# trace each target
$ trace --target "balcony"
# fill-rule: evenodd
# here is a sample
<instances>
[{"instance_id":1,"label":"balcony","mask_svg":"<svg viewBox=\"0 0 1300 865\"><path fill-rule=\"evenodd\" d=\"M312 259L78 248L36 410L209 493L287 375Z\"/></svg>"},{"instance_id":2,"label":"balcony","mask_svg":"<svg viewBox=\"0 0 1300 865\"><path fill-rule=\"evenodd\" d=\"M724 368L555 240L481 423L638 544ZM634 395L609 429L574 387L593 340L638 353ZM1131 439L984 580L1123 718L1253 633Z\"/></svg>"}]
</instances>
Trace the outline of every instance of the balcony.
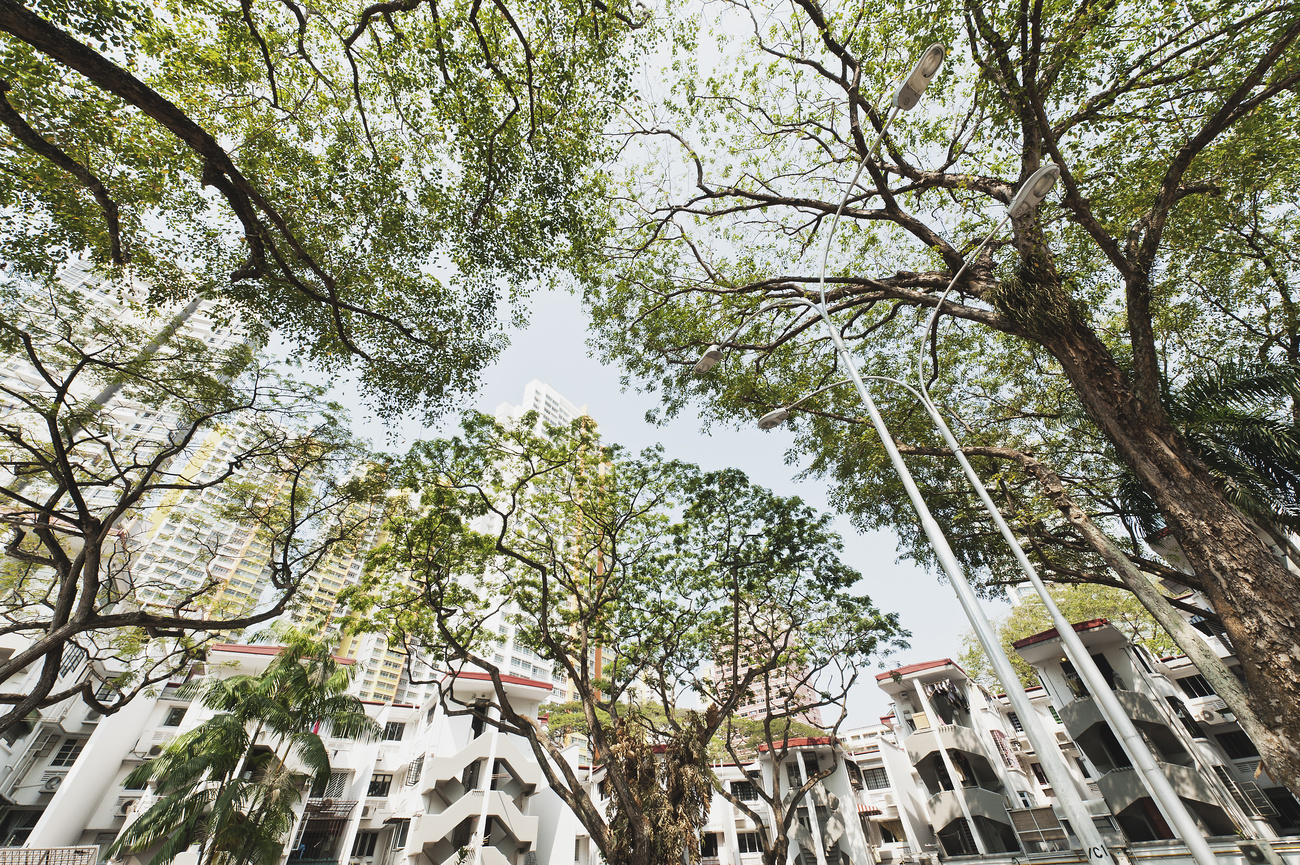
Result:
<instances>
[{"instance_id":1,"label":"balcony","mask_svg":"<svg viewBox=\"0 0 1300 865\"><path fill-rule=\"evenodd\" d=\"M426 794L449 784L456 789L448 791L454 795L463 789L460 782L466 767L475 762L487 759L492 743L492 735L483 735L471 741L469 745L454 755L443 757L430 757L425 760L422 775L421 791ZM534 761L526 759L508 736L500 736L497 741L495 759L505 765L524 787L524 792L531 792L545 783L541 768ZM441 788L436 790L444 799L449 798Z\"/></svg>"},{"instance_id":2,"label":"balcony","mask_svg":"<svg viewBox=\"0 0 1300 865\"><path fill-rule=\"evenodd\" d=\"M984 755L984 747L977 732L971 728L958 725L944 725L937 728L916 731L906 738L904 744L910 760L914 766L930 754L938 751L941 747L945 750L956 750L982 756Z\"/></svg>"},{"instance_id":3,"label":"balcony","mask_svg":"<svg viewBox=\"0 0 1300 865\"><path fill-rule=\"evenodd\" d=\"M477 818L484 813L483 791L472 791L460 798L444 811L436 814L425 814L410 830L411 843L420 846L437 843L453 833L459 824L468 818ZM524 815L510 798L502 791L490 791L488 795L486 815L493 818L495 823L503 827L518 842L525 845L534 845L537 839L539 817Z\"/></svg>"},{"instance_id":4,"label":"balcony","mask_svg":"<svg viewBox=\"0 0 1300 865\"><path fill-rule=\"evenodd\" d=\"M967 805L973 817L984 817L995 822L1010 826L1011 821L1002 795L979 787L966 787L959 790L943 790L930 797L927 803L933 826L937 829L942 829L955 820L964 817L961 806L961 796L965 798Z\"/></svg>"},{"instance_id":5,"label":"balcony","mask_svg":"<svg viewBox=\"0 0 1300 865\"><path fill-rule=\"evenodd\" d=\"M1058 711L1062 721L1072 738L1077 739L1096 724L1106 723L1094 698L1089 697L1075 700L1060 707ZM1164 726L1165 720L1150 699L1145 694L1124 690L1115 690L1114 694L1130 719L1136 722Z\"/></svg>"},{"instance_id":6,"label":"balcony","mask_svg":"<svg viewBox=\"0 0 1300 865\"><path fill-rule=\"evenodd\" d=\"M1113 814L1119 814L1139 799L1150 796L1140 774L1131 768L1126 767L1108 772L1097 779L1097 787ZM1157 764L1180 798L1219 807L1219 803L1209 782L1194 769L1162 762Z\"/></svg>"}]
</instances>

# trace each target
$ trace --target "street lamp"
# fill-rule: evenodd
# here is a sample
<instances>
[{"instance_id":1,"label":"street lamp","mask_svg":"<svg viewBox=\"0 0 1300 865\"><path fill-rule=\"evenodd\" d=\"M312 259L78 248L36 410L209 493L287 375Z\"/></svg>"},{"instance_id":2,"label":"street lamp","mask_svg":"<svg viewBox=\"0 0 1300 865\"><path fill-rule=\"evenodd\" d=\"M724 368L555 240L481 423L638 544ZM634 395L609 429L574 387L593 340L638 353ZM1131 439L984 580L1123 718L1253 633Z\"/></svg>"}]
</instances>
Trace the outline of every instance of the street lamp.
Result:
<instances>
[{"instance_id":1,"label":"street lamp","mask_svg":"<svg viewBox=\"0 0 1300 865\"><path fill-rule=\"evenodd\" d=\"M830 225L822 254L818 304L801 296L784 300L784 305L807 306L819 316L849 377L844 383L853 383L892 465L918 515L919 521L940 565L952 585L965 614L1023 726L1067 818L1084 847L1086 858L1102 865L1114 865L1114 860L1074 785L1074 781L1054 739L1041 724L1018 677L978 603L977 597L940 527L927 506L890 433L837 326L833 322L826 303L825 280L830 243L839 218L872 151L862 159ZM1035 173L1012 200L1019 206L1034 207L1052 187L1044 179L1055 167L1049 166ZM774 427L790 416L788 407L767 413L759 422ZM894 107L877 140L877 146L883 138L885 128L899 110L911 108L902 101ZM917 83L928 83L929 78L921 75ZM989 242L990 234L971 257ZM924 58L917 71L925 72ZM1010 217L1010 210L998 228Z\"/></svg>"},{"instance_id":2,"label":"street lamp","mask_svg":"<svg viewBox=\"0 0 1300 865\"><path fill-rule=\"evenodd\" d=\"M935 330L940 309L967 264L979 252L978 248L963 264L940 297L918 342L916 375L918 390L908 389L918 396L990 517L1009 546L1018 565L1039 596L1061 640L1068 660L1083 679L1102 715L1140 775L1164 817L1185 843L1198 865L1214 865L1216 857L1186 806L1162 771L1151 751L1075 631L1072 624L1060 611L1014 533L1006 522L930 395L925 374L926 346ZM1032 175L1012 200L1003 223L1013 216L1023 216L1044 199L1059 175L1058 167L1049 164Z\"/></svg>"},{"instance_id":3,"label":"street lamp","mask_svg":"<svg viewBox=\"0 0 1300 865\"><path fill-rule=\"evenodd\" d=\"M1045 199L1059 175L1059 167L1050 164L1035 172L1012 198L1006 215L964 261L938 300L918 343L916 387L889 377L860 375L824 305L799 298L785 301L807 306L820 316L852 376L807 394L786 406L770 411L759 419L758 426L765 430L778 426L790 417L793 409L822 392L849 383L854 383L921 519L923 527L953 585L983 648L1004 686L1018 716L1039 726L1031 707L957 563L944 561L952 553L929 513L866 389L862 379L883 381L902 386L919 399L1014 554L1016 560L1047 608L1070 662L1084 679L1102 714L1140 774L1167 821L1176 829L1198 865L1214 865L1216 858L1200 830L1081 641L1070 622L1060 612L1009 526L1001 515L929 393L925 375L925 347L935 327L942 305L971 261L1013 215L1024 216ZM1055 768L1066 772L1064 781L1054 776L1053 768L1044 759L1043 767L1074 827L1082 826L1063 793L1074 789L1063 764ZM1105 845L1094 845L1076 828L1093 858ZM1041 756L1044 752L1028 724L1025 731ZM1004 665L1014 681L1014 689L1000 667ZM1073 796L1083 814L1088 813L1077 796Z\"/></svg>"},{"instance_id":4,"label":"street lamp","mask_svg":"<svg viewBox=\"0 0 1300 865\"><path fill-rule=\"evenodd\" d=\"M901 110L908 110L916 105L925 89L942 64L945 57L945 50L940 44L932 44L924 53L908 77L900 86L894 98L894 107Z\"/></svg>"}]
</instances>

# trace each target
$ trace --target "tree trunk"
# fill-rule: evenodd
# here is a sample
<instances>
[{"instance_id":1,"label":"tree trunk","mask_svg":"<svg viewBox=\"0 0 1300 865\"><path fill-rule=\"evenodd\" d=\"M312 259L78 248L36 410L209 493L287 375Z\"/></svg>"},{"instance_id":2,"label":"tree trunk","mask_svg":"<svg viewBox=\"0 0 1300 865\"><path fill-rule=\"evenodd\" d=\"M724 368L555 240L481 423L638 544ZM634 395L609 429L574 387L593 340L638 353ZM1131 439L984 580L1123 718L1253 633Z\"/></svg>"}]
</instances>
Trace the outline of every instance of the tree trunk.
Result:
<instances>
[{"instance_id":1,"label":"tree trunk","mask_svg":"<svg viewBox=\"0 0 1300 865\"><path fill-rule=\"evenodd\" d=\"M1033 457L1022 454L1017 460L1025 471L1035 478L1047 497L1166 631L1202 674L1236 717L1237 721L1250 738L1261 746L1278 736L1256 716L1247 694L1236 677L1191 626L1132 562L1069 496L1056 473ZM1275 767L1270 763L1271 752L1261 751L1270 776L1285 784L1293 793L1300 794L1284 767Z\"/></svg>"},{"instance_id":2,"label":"tree trunk","mask_svg":"<svg viewBox=\"0 0 1300 865\"><path fill-rule=\"evenodd\" d=\"M1247 682L1251 702L1265 735L1255 742L1278 781L1293 790L1300 789L1300 581L1280 564L1236 510L1227 503L1214 479L1169 424L1160 405L1145 405L1135 396L1122 369L1085 321L1059 282L1052 278L1030 286L1051 315L1029 323L1030 336L1054 354L1088 413L1158 505L1233 642Z\"/></svg>"}]
</instances>

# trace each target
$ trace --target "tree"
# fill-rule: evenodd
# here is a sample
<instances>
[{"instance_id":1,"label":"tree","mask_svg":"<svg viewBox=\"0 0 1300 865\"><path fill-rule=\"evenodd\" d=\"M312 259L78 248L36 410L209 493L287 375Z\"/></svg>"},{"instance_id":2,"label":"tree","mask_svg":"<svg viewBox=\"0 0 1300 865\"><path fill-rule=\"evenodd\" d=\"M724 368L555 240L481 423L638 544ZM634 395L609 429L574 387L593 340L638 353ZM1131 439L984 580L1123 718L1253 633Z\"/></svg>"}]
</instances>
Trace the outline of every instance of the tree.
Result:
<instances>
[{"instance_id":1,"label":"tree","mask_svg":"<svg viewBox=\"0 0 1300 865\"><path fill-rule=\"evenodd\" d=\"M148 865L166 865L195 843L199 845L198 865L276 865L295 819L294 808L307 784L327 782L330 776L329 752L318 731L324 728L334 737L349 738L378 735L378 725L366 715L363 704L345 692L355 670L331 655L332 643L315 641L304 633L281 628L262 636L285 644L262 674L194 680L182 693L218 714L169 743L163 753L131 771L126 783L140 785L154 781L156 802L123 829L110 851L113 856L154 850Z\"/></svg>"},{"instance_id":2,"label":"tree","mask_svg":"<svg viewBox=\"0 0 1300 865\"><path fill-rule=\"evenodd\" d=\"M166 321L122 306L102 306L102 297L54 282L46 287L16 280L3 285L0 344L11 366L0 388L1 517L7 534L0 564L0 631L26 643L0 664L0 731L21 722L34 710L77 696L101 714L112 714L136 695L186 667L217 634L269 621L289 607L305 574L336 544L350 541L365 529L355 505L370 495L380 479L348 477L365 451L350 434L337 406L325 403L320 389L284 379L247 343L222 351L180 331L160 345L154 338ZM244 604L227 599L218 590L232 577L213 568L231 562L231 548L261 544L266 550L261 562L269 592ZM153 529L190 540L194 553L185 563L158 560L141 540ZM120 411L141 419L144 405L152 416L137 432L120 425ZM16 688L17 677L30 667L37 671ZM81 668L86 661L87 675L65 675ZM239 538L222 535L223 522Z\"/></svg>"},{"instance_id":3,"label":"tree","mask_svg":"<svg viewBox=\"0 0 1300 865\"><path fill-rule=\"evenodd\" d=\"M78 254L151 283L156 302L211 293L285 332L315 365L336 372L353 365L362 387L385 413L445 408L470 389L504 342L496 318L503 284L516 304L532 285L566 267L600 233L601 131L626 94L631 31L647 22L628 0L549 3L412 0L334 3L326 9L293 0L152 4L123 0L89 0L85 3L3 0L0 9L0 111L6 168L0 178L1 235L11 266L36 277Z\"/></svg>"},{"instance_id":4,"label":"tree","mask_svg":"<svg viewBox=\"0 0 1300 865\"><path fill-rule=\"evenodd\" d=\"M1132 642L1145 647L1158 658L1179 652L1178 646L1132 594L1123 590L1089 584L1053 587L1051 593L1054 601L1065 617L1073 623L1102 618L1106 619ZM1013 642L1052 629L1054 625L1041 601L1033 597L1016 605L1005 617L995 623L995 630L1001 645L1019 674L1022 684L1038 685L1037 673L1014 651ZM960 661L964 669L975 679L986 686L993 687L996 683L992 668L973 634L968 632L963 635Z\"/></svg>"},{"instance_id":5,"label":"tree","mask_svg":"<svg viewBox=\"0 0 1300 865\"><path fill-rule=\"evenodd\" d=\"M1059 198L1016 217L963 272L925 352L924 373L978 457L977 467L1021 507L1069 527L1053 555L1065 568L1094 567L1102 555L1065 511L1069 498L1108 522L1119 476L1129 472L1160 512L1236 646L1262 732L1261 750L1271 776L1300 791L1300 635L1290 610L1300 608L1300 584L1273 556L1171 416L1161 394L1222 357L1283 357L1294 343L1286 240L1294 230L1299 19L1289 5L1214 2L1180 6L945 2L920 9L890 0L842 8L798 0L788 10L759 2L732 4L718 31L750 30L750 45L705 72L695 66L696 32L679 27L674 90L632 120L628 151L653 156L664 172L629 171L620 244L609 252L605 283L588 294L606 356L664 395L668 413L694 400L713 422L750 418L843 377L813 315L793 302L818 296L820 251L854 165L863 163L862 185L849 191L827 276L825 296L853 346L870 346L865 372L911 379L918 373L918 329L1019 185L1047 161L1061 167ZM837 484L836 499L863 527L893 526L910 555L929 557L912 516L852 393L839 388L804 406L794 447ZM875 101L902 60L872 58L886 47L915 56L932 40L947 44L956 55L918 110L893 127L878 158L868 151L885 113ZM924 457L943 453L943 444L906 394L883 388L880 403L904 448ZM957 523L971 500L953 485L951 462L926 458L915 469L942 522ZM1047 462L1067 485L1065 498L1045 501L1018 472L1017 454ZM973 571L997 577L1008 573L1008 558L957 534L957 547ZM692 378L687 371L705 347L720 340L732 358L710 377ZM1171 571L1113 520L1107 527L1131 552Z\"/></svg>"},{"instance_id":6,"label":"tree","mask_svg":"<svg viewBox=\"0 0 1300 865\"><path fill-rule=\"evenodd\" d=\"M634 455L600 442L589 419L537 432L530 412L519 425L505 426L479 414L466 418L459 438L416 444L405 466L406 485L420 493L420 507L389 522L390 543L377 549L365 580L348 598L360 627L375 628L404 642L412 659L424 657L441 670L484 669L493 681L501 717L455 701L449 688L441 692L448 713L471 714L527 741L552 788L584 824L606 861L620 865L674 865L695 852L709 799L709 745L717 731L768 672L806 665L820 670L822 632L842 634L851 656L835 659L846 666L877 652L900 634L894 617L882 614L854 588L860 576L840 560L841 542L829 529L829 517L755 486L736 470L706 473L650 450ZM501 618L514 625L515 636L572 682L593 756L601 765L610 809L604 814L592 792L537 723L512 707L493 653ZM682 710L683 699L694 693L703 710ZM727 673L711 679L704 668L716 661Z\"/></svg>"}]
</instances>

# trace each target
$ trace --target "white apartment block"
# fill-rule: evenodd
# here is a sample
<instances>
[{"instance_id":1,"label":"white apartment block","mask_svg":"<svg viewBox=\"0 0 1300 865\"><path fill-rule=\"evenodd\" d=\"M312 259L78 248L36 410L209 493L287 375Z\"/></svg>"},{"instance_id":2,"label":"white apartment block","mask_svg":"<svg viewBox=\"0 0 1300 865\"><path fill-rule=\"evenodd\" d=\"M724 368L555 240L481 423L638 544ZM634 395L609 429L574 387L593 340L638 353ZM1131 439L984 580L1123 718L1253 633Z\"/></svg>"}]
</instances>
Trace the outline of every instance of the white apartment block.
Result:
<instances>
[{"instance_id":1,"label":"white apartment block","mask_svg":"<svg viewBox=\"0 0 1300 865\"><path fill-rule=\"evenodd\" d=\"M435 696L418 705L367 702L367 709L383 731L374 741L327 738L332 770L329 782L307 792L280 860L285 865L421 865L459 862L458 851L468 846L479 851L481 865L523 865L537 861L537 851L564 850L566 856L553 860L568 865L583 838L576 821L549 789L527 744L467 715L447 714ZM212 712L178 696L179 680L150 696L141 696L116 715L97 719L76 701L46 711L34 729L1 745L6 770L0 770L0 862L17 862L22 851L42 851L52 863L97 862L124 827L154 801L151 789L128 789L123 780L139 763L157 754L175 736L199 726ZM216 645L191 673L221 676L261 672L278 650L275 646ZM494 695L486 674L469 671L441 682L460 703L489 705ZM507 676L504 682L515 710L536 717L537 706L551 694L549 683ZM128 865L144 865L148 852L122 860ZM176 860L179 865L193 864L192 850Z\"/></svg>"},{"instance_id":2,"label":"white apartment block","mask_svg":"<svg viewBox=\"0 0 1300 865\"><path fill-rule=\"evenodd\" d=\"M929 864L972 857L1000 865L1072 863L1077 840L1055 813L1056 797L1005 699L980 687L948 658L882 672L877 682L894 700L894 711L879 724L846 732L843 741L825 737L793 740L778 764L762 747L742 764L714 764L718 782L757 813L757 820L717 793L701 835L700 865L760 865L759 831L773 831L772 815L757 792L779 777L783 794L824 772L795 810L788 865ZM330 781L308 792L280 860L287 865L460 865L458 850L476 851L476 861L501 865L600 865L601 859L577 819L549 789L527 743L464 715L448 714L432 694L417 703L367 703L384 734L375 741L327 740L333 771ZM126 789L123 778L174 736L201 723L208 711L179 697L176 682L106 718L93 717L76 701L46 709L30 728L0 741L0 865L93 865L124 826L149 804L151 791ZM1098 621L1077 626L1089 649L1109 665L1116 692L1160 757L1162 766L1198 819L1224 865L1266 861L1300 864L1300 803L1256 772L1259 758L1242 754L1239 732L1220 709L1201 709L1187 689L1202 689L1184 663L1147 658L1106 623ZM1184 865L1191 859L1152 815L1142 786L1116 756L1090 705L1060 666L1056 635L1046 631L1020 646L1042 672L1045 687L1032 690L1033 704L1075 772L1073 782L1120 861ZM257 673L271 658L274 646L214 646L199 674ZM439 682L462 703L479 703L491 716L494 695L486 674L470 671ZM505 683L515 706L531 716L554 695L549 681L507 676ZM1192 728L1171 697L1221 719ZM586 770L597 793L601 769L584 765L575 746L566 752L579 773ZM1243 857L1243 848L1268 851L1264 860Z\"/></svg>"}]
</instances>

